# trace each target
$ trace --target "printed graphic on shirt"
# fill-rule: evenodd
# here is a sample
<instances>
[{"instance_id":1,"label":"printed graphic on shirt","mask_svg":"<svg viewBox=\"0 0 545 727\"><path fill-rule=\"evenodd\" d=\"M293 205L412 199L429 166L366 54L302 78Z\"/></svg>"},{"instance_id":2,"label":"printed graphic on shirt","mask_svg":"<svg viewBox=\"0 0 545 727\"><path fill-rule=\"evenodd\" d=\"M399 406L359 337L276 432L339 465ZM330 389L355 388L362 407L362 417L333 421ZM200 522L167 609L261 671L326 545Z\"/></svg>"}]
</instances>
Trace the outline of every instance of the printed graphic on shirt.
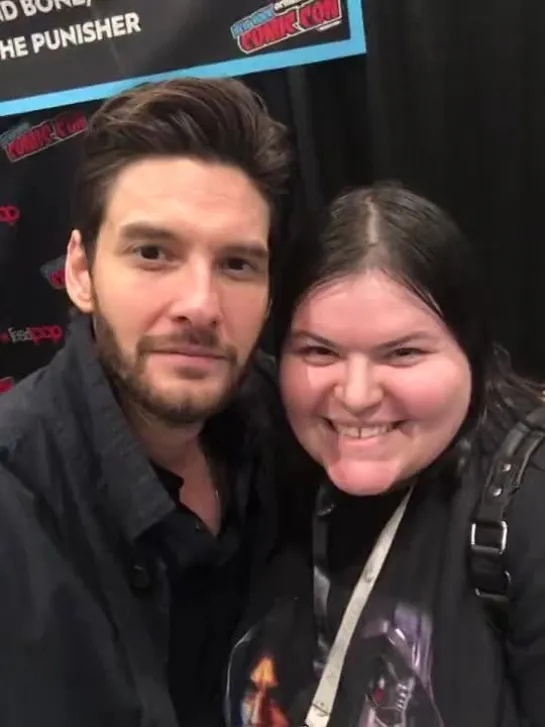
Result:
<instances>
[{"instance_id":1,"label":"printed graphic on shirt","mask_svg":"<svg viewBox=\"0 0 545 727\"><path fill-rule=\"evenodd\" d=\"M300 603L295 599L279 601L262 620L249 630L238 642L232 652L229 663L225 701L225 720L227 727L289 727L302 724L316 681L312 660L312 646L314 642L313 621L306 606L302 608ZM293 639L297 637L297 649Z\"/></svg>"},{"instance_id":2,"label":"printed graphic on shirt","mask_svg":"<svg viewBox=\"0 0 545 727\"><path fill-rule=\"evenodd\" d=\"M377 619L366 624L362 630L360 644L355 645L356 650L367 649L370 641L382 642L378 650L371 676L368 682L362 710L359 718L354 727L431 727L443 727L443 723L434 701L431 682L432 627L430 619L406 604L401 604L396 607L392 619Z\"/></svg>"},{"instance_id":3,"label":"printed graphic on shirt","mask_svg":"<svg viewBox=\"0 0 545 727\"><path fill-rule=\"evenodd\" d=\"M289 727L289 721L275 700L273 694L274 690L278 685L275 662L270 656L266 655L260 659L249 677L253 687L248 690L242 704L241 712L244 725L267 725L271 727Z\"/></svg>"},{"instance_id":4,"label":"printed graphic on shirt","mask_svg":"<svg viewBox=\"0 0 545 727\"><path fill-rule=\"evenodd\" d=\"M432 657L432 624L427 616L409 605L397 604L394 609L384 608L388 615L366 620L356 631L345 662L341 684L328 727L445 727L435 703L431 681ZM230 664L226 705L227 724L231 727L290 727L303 724L319 680L313 664L315 640L308 627L312 620L308 613L297 612L296 604L274 610L266 620L247 633L234 650Z\"/></svg>"}]
</instances>

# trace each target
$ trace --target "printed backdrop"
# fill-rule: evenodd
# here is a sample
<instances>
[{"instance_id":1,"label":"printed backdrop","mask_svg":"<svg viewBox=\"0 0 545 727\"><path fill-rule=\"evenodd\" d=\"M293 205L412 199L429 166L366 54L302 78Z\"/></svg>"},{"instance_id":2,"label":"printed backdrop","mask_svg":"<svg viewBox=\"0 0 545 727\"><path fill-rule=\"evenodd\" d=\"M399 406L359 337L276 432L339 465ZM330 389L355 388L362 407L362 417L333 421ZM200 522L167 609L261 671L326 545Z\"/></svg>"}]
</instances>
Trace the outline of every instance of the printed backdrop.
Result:
<instances>
[{"instance_id":1,"label":"printed backdrop","mask_svg":"<svg viewBox=\"0 0 545 727\"><path fill-rule=\"evenodd\" d=\"M138 82L190 73L194 75L235 75L338 57L364 51L360 0L281 0L267 5L259 0L0 0L0 393L11 388L15 382L46 363L64 342L68 307L63 274L64 254L71 227L70 202L78 147L89 118L103 98Z\"/></svg>"},{"instance_id":2,"label":"printed backdrop","mask_svg":"<svg viewBox=\"0 0 545 727\"><path fill-rule=\"evenodd\" d=\"M40 112L16 118L0 118L0 393L11 387L15 381L48 362L55 351L63 343L68 304L64 286L63 257L70 230L70 198L79 141L90 114L98 103Z\"/></svg>"},{"instance_id":3,"label":"printed backdrop","mask_svg":"<svg viewBox=\"0 0 545 727\"><path fill-rule=\"evenodd\" d=\"M6 115L106 97L127 86L145 80L164 78L185 73L196 75L236 75L312 62L365 52L361 0L279 0L267 3L262 0L0 0L0 114Z\"/></svg>"}]
</instances>

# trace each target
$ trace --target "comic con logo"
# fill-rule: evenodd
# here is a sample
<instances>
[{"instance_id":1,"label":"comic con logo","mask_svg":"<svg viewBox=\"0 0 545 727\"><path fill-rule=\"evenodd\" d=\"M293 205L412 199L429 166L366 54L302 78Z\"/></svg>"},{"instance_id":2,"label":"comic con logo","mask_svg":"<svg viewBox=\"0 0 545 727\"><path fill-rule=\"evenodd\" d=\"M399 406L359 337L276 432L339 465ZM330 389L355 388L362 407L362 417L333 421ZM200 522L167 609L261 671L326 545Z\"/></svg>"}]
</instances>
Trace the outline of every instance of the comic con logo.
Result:
<instances>
[{"instance_id":1,"label":"comic con logo","mask_svg":"<svg viewBox=\"0 0 545 727\"><path fill-rule=\"evenodd\" d=\"M8 225L13 227L19 220L21 215L20 210L17 206L9 204L11 205L0 205L0 224Z\"/></svg>"},{"instance_id":2,"label":"comic con logo","mask_svg":"<svg viewBox=\"0 0 545 727\"><path fill-rule=\"evenodd\" d=\"M341 0L310 0L310 2L301 2L301 0L279 0L256 11L250 15L238 21L231 26L231 33L243 53L250 54L313 30L322 31L339 24L342 19L342 9Z\"/></svg>"},{"instance_id":3,"label":"comic con logo","mask_svg":"<svg viewBox=\"0 0 545 727\"><path fill-rule=\"evenodd\" d=\"M0 332L0 344L33 343L35 346L45 342L59 343L64 337L64 333L63 329L60 325L54 324L52 325L30 326L22 328L11 327L6 330Z\"/></svg>"},{"instance_id":4,"label":"comic con logo","mask_svg":"<svg viewBox=\"0 0 545 727\"><path fill-rule=\"evenodd\" d=\"M0 378L0 394L4 393L12 389L15 384L14 378L10 377L2 377L4 378Z\"/></svg>"},{"instance_id":5,"label":"comic con logo","mask_svg":"<svg viewBox=\"0 0 545 727\"><path fill-rule=\"evenodd\" d=\"M42 274L52 287L59 290L65 288L65 257L64 255L43 265L40 269Z\"/></svg>"},{"instance_id":6,"label":"comic con logo","mask_svg":"<svg viewBox=\"0 0 545 727\"><path fill-rule=\"evenodd\" d=\"M87 119L80 111L71 111L61 113L35 126L24 124L13 128L0 135L0 145L4 150L9 160L15 162L42 151L47 148L67 140L85 131L87 127Z\"/></svg>"}]
</instances>

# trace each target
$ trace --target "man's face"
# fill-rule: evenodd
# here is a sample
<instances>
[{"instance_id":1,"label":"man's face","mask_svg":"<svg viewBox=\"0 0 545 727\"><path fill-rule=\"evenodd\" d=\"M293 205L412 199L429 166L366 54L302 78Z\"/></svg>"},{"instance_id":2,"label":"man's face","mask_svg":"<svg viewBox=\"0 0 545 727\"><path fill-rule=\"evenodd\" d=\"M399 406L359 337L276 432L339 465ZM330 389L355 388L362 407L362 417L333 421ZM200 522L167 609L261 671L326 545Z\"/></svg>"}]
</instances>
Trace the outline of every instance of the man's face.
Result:
<instances>
[{"instance_id":1,"label":"man's face","mask_svg":"<svg viewBox=\"0 0 545 727\"><path fill-rule=\"evenodd\" d=\"M201 422L222 406L239 380L260 333L265 319L269 295L268 254L270 211L265 199L245 173L233 167L181 158L154 158L132 163L120 173L110 191L90 271L87 267L78 233L73 234L67 257L67 289L79 310L93 315L97 347L104 365L120 387L123 396L140 409L173 426Z\"/></svg>"}]
</instances>

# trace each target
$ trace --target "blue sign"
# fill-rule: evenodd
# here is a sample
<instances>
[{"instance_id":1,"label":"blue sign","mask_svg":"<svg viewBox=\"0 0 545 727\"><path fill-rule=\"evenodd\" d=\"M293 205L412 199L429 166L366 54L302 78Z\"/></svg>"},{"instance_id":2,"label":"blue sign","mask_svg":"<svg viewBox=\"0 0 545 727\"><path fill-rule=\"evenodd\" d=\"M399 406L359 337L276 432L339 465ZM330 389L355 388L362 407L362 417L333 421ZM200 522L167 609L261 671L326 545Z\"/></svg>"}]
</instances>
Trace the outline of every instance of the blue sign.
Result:
<instances>
[{"instance_id":1,"label":"blue sign","mask_svg":"<svg viewBox=\"0 0 545 727\"><path fill-rule=\"evenodd\" d=\"M105 98L134 85L186 75L199 76L236 76L365 53L362 0L279 0L265 4L258 0L0 0L0 116L10 115Z\"/></svg>"}]
</instances>

